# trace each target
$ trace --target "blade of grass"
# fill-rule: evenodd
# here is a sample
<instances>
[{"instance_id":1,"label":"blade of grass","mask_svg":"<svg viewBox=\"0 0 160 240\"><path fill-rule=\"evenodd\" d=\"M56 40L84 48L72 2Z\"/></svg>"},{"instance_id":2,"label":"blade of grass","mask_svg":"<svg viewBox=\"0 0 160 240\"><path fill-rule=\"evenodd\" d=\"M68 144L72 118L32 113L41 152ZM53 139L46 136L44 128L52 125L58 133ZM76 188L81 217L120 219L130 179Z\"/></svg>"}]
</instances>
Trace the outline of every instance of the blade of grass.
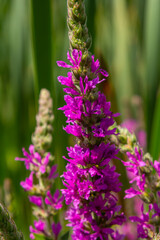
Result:
<instances>
[{"instance_id":1,"label":"blade of grass","mask_svg":"<svg viewBox=\"0 0 160 240\"><path fill-rule=\"evenodd\" d=\"M54 151L55 161L58 166L58 169L59 175L63 175L62 174L65 169L65 165L67 164L67 161L62 158L62 156L67 156L66 148L68 145L68 134L63 130L63 126L65 126L66 117L64 115L62 111L58 110L58 108L63 106L65 104L64 101L64 94L63 89L61 85L57 80L57 76L62 75L66 76L67 72L63 69L59 68L56 63L57 60L61 60L66 61L66 54L68 50L69 46L68 38L68 34L66 18L67 12L67 1L53 1L53 15L54 35L55 35L53 47L54 53L54 63L55 61L54 70L54 83L55 89L54 93L56 96L56 100L52 103L54 103L54 115L55 115L53 139L53 147ZM56 183L56 187L59 188L63 188L62 179L59 178L57 182Z\"/></svg>"},{"instance_id":2,"label":"blade of grass","mask_svg":"<svg viewBox=\"0 0 160 240\"><path fill-rule=\"evenodd\" d=\"M92 39L92 45L90 50L93 54L94 50L95 36L95 18L96 8L96 4L95 0L91 0L93 1L88 1L86 4L86 8L87 20L87 24L90 35L91 33Z\"/></svg>"},{"instance_id":3,"label":"blade of grass","mask_svg":"<svg viewBox=\"0 0 160 240\"><path fill-rule=\"evenodd\" d=\"M148 140L148 148L150 145L152 140L151 139L151 132L153 121L153 117L155 108L156 96L158 84L158 69L160 50L160 23L160 2L159 0L155 0L151 1L149 0L147 1L146 12L145 33L145 57L146 63L145 67L146 75L146 86L147 84L146 91L146 107L145 105L146 111L147 132Z\"/></svg>"},{"instance_id":4,"label":"blade of grass","mask_svg":"<svg viewBox=\"0 0 160 240\"><path fill-rule=\"evenodd\" d=\"M23 207L24 202L23 197L19 184L22 179L22 176L24 176L24 172L23 168L19 168L14 159L17 154L17 150L22 148L22 146L27 146L26 141L29 130L28 117L28 105L26 99L33 99L26 83L29 80L27 75L29 62L28 59L28 55L30 51L28 42L29 38L28 19L28 3L20 0L14 0L10 2L9 11L5 28L7 47L9 59L7 64L8 68L8 75L10 75L2 80L5 81L4 87L6 87L6 93L4 98L6 105L4 109L6 121L5 120L3 124L4 132L4 138L3 136L5 156L4 160L7 164L7 168L5 172L6 176L11 178L15 187L14 190L16 202L15 200L15 209L17 216L17 225L21 227L27 235L28 233L28 226L30 223L30 210L28 209L26 214L24 214ZM5 88L3 89L5 93Z\"/></svg>"},{"instance_id":5,"label":"blade of grass","mask_svg":"<svg viewBox=\"0 0 160 240\"><path fill-rule=\"evenodd\" d=\"M152 155L154 160L158 160L158 159L160 156L160 136L159 138L160 132L160 90L159 88L159 92L158 94L156 103L155 108L153 119L152 130L151 138L152 140L150 143L150 148L149 150L151 154Z\"/></svg>"},{"instance_id":6,"label":"blade of grass","mask_svg":"<svg viewBox=\"0 0 160 240\"><path fill-rule=\"evenodd\" d=\"M130 69L129 49L130 31L129 19L128 16L125 1L120 1L114 0L113 3L113 17L114 15L113 24L113 47L114 51L113 68L113 79L116 92L118 105L121 115L123 120L126 114L125 107L130 103L130 99L133 94L133 89L131 76Z\"/></svg>"},{"instance_id":7,"label":"blade of grass","mask_svg":"<svg viewBox=\"0 0 160 240\"><path fill-rule=\"evenodd\" d=\"M61 175L64 169L64 164L61 162L63 149L67 147L65 141L62 145L62 138L63 132L62 127L64 124L64 116L63 119L58 111L57 113L57 108L62 105L63 97L62 91L63 90L59 91L59 87L56 74L56 69L55 64L53 67L53 58L55 63L57 59L55 59L58 50L62 51L64 51L64 44L65 46L64 36L61 36L61 39L58 39L59 33L58 25L64 24L64 20L62 21L64 14L66 19L66 13L64 13L63 8L64 3L62 2L55 3L53 0L53 14L52 11L52 1L50 0L43 1L35 0L31 0L31 14L32 36L33 55L34 61L34 77L36 81L35 86L36 98L37 98L39 90L44 87L51 91L51 93L53 100L53 105L55 118L54 122L53 145L55 160L56 163L58 163L58 169ZM53 42L53 35L56 36ZM57 182L57 187L61 183ZM51 25L53 20L53 26ZM52 71L54 66L54 72ZM51 31L53 27L53 32ZM63 45L63 48L60 47ZM63 33L61 30L61 34Z\"/></svg>"},{"instance_id":8,"label":"blade of grass","mask_svg":"<svg viewBox=\"0 0 160 240\"><path fill-rule=\"evenodd\" d=\"M36 82L35 85L35 92L38 93L41 88L46 88L50 91L53 82L52 51L52 21L51 0L40 1L38 0L31 0L31 17L32 39L33 54L34 64L34 77Z\"/></svg>"}]
</instances>

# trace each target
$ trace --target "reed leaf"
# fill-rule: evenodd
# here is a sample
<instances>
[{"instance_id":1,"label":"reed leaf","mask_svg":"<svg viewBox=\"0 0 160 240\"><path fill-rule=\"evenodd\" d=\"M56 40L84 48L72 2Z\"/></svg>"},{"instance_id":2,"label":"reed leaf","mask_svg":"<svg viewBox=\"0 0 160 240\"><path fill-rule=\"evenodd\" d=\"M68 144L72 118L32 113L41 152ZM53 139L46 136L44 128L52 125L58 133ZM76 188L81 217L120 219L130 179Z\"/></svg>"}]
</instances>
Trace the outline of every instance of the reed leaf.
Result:
<instances>
[{"instance_id":1,"label":"reed leaf","mask_svg":"<svg viewBox=\"0 0 160 240\"><path fill-rule=\"evenodd\" d=\"M34 76L36 83L35 82L35 87L36 97L41 88L46 88L50 90L53 83L53 76L52 43L53 42L52 35L52 15L51 0L40 1L38 0L31 0L31 17L32 39L33 54L34 64Z\"/></svg>"},{"instance_id":2,"label":"reed leaf","mask_svg":"<svg viewBox=\"0 0 160 240\"><path fill-rule=\"evenodd\" d=\"M151 137L152 141L150 143L150 148L149 150L151 154L152 155L154 160L156 159L157 161L160 156L160 136L159 138L160 132L160 88L159 91L156 102L155 107L154 115L153 117L152 132Z\"/></svg>"},{"instance_id":3,"label":"reed leaf","mask_svg":"<svg viewBox=\"0 0 160 240\"><path fill-rule=\"evenodd\" d=\"M113 50L114 48L113 55L113 79L116 92L116 94L119 110L121 114L123 120L126 114L125 107L130 103L130 99L133 94L133 89L131 76L130 67L129 49L130 45L129 46L130 40L130 24L127 10L126 5L124 0L120 1L114 0L113 3Z\"/></svg>"},{"instance_id":4,"label":"reed leaf","mask_svg":"<svg viewBox=\"0 0 160 240\"><path fill-rule=\"evenodd\" d=\"M148 0L147 2L146 9L145 30L145 69L146 77L145 75L146 81L146 90L145 103L147 128L148 144L148 148L150 145L152 140L151 139L151 131L153 122L153 118L155 109L156 99L158 84L158 74L160 55L160 23L160 1L158 0L154 0L152 1Z\"/></svg>"}]
</instances>

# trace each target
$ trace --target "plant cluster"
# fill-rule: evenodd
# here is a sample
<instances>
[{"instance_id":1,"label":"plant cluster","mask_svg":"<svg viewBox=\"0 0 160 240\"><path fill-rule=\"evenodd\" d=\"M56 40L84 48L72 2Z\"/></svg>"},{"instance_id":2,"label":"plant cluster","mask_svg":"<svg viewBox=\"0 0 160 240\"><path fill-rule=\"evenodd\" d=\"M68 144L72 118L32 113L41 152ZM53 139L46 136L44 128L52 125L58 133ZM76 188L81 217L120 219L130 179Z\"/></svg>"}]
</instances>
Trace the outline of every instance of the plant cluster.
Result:
<instances>
[{"instance_id":1,"label":"plant cluster","mask_svg":"<svg viewBox=\"0 0 160 240\"><path fill-rule=\"evenodd\" d=\"M33 204L34 226L30 226L30 239L39 239L40 236L47 240L68 239L68 234L63 235L61 230L63 223L59 216L65 201L67 208L65 214L65 218L68 222L68 226L72 228L71 238L74 240L122 240L127 236L127 224L129 220L137 225L137 239L153 239L159 233L160 219L160 161L153 160L149 153L145 154L135 135L126 128L117 125L114 118L120 115L111 111L111 103L107 101L105 95L99 91L97 85L104 81L109 75L105 70L100 67L100 63L89 51L91 40L87 27L84 0L68 0L68 22L70 46L70 50L67 54L68 63L61 61L57 61L58 66L69 70L66 76L59 76L58 81L65 86L64 90L65 94L64 98L66 105L60 108L64 113L67 118L64 130L74 137L75 145L67 148L68 153L66 170L61 177L63 182L64 188L55 190L55 181L58 176L57 171L57 166L53 164L54 158L50 151L52 140L52 125L54 117L52 110L52 100L49 92L45 89L41 90L39 101L39 111L36 118L37 122L36 128L32 138L32 144L29 148L29 153L23 148L23 158L16 158L16 160L23 161L27 170L29 171L29 176L19 184L29 193L29 201ZM122 184L119 179L120 173L116 172L115 162L117 161L124 165L131 187L125 190L125 198L139 198L138 204L141 205L141 210L138 215L127 218L120 203L119 194ZM15 224L11 219L7 211L0 205L1 218L0 225L0 230L4 239L24 239L22 233L18 231Z\"/></svg>"}]
</instances>

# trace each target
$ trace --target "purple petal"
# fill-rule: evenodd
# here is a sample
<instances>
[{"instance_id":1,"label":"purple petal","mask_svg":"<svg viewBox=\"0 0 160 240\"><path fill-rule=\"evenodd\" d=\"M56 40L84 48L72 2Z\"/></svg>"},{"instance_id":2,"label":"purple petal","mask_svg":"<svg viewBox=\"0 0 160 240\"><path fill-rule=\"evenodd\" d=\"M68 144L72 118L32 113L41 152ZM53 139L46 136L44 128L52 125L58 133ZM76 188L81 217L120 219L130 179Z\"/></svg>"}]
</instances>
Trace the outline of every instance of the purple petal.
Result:
<instances>
[{"instance_id":1,"label":"purple petal","mask_svg":"<svg viewBox=\"0 0 160 240\"><path fill-rule=\"evenodd\" d=\"M66 92L68 94L76 95L77 96L81 94L77 91L71 88L65 88L63 89L65 93Z\"/></svg>"},{"instance_id":2,"label":"purple petal","mask_svg":"<svg viewBox=\"0 0 160 240\"><path fill-rule=\"evenodd\" d=\"M45 158L43 164L46 165L49 163L49 158L51 154L49 153L48 153Z\"/></svg>"},{"instance_id":3,"label":"purple petal","mask_svg":"<svg viewBox=\"0 0 160 240\"><path fill-rule=\"evenodd\" d=\"M30 202L34 203L36 205L41 208L42 206L42 197L36 196L29 196L29 198Z\"/></svg>"},{"instance_id":4,"label":"purple petal","mask_svg":"<svg viewBox=\"0 0 160 240\"><path fill-rule=\"evenodd\" d=\"M58 80L62 85L65 85L69 87L75 88L75 87L72 80L72 73L70 72L69 71L67 75L69 76L67 77L60 76L59 75Z\"/></svg>"},{"instance_id":5,"label":"purple petal","mask_svg":"<svg viewBox=\"0 0 160 240\"><path fill-rule=\"evenodd\" d=\"M72 68L72 66L67 64L63 61L57 61L57 65L60 67L67 68Z\"/></svg>"},{"instance_id":6,"label":"purple petal","mask_svg":"<svg viewBox=\"0 0 160 240\"><path fill-rule=\"evenodd\" d=\"M59 176L57 175L59 174L55 174L55 173L57 169L57 165L53 165L51 168L50 173L48 177L50 180L51 178L54 179Z\"/></svg>"},{"instance_id":7,"label":"purple petal","mask_svg":"<svg viewBox=\"0 0 160 240\"><path fill-rule=\"evenodd\" d=\"M100 69L99 68L98 73L101 73L103 76L108 77L109 76L108 72L104 71L106 70Z\"/></svg>"},{"instance_id":8,"label":"purple petal","mask_svg":"<svg viewBox=\"0 0 160 240\"><path fill-rule=\"evenodd\" d=\"M21 182L20 181L20 185L27 191L30 191L33 187L33 176L34 172L32 171L30 174L29 178L26 178L26 180Z\"/></svg>"},{"instance_id":9,"label":"purple petal","mask_svg":"<svg viewBox=\"0 0 160 240\"><path fill-rule=\"evenodd\" d=\"M141 192L136 190L132 188L129 189L125 191L126 195L124 198L132 198L136 196L137 195L141 195Z\"/></svg>"},{"instance_id":10,"label":"purple petal","mask_svg":"<svg viewBox=\"0 0 160 240\"><path fill-rule=\"evenodd\" d=\"M30 153L33 154L34 154L34 145L30 145L29 150Z\"/></svg>"},{"instance_id":11,"label":"purple petal","mask_svg":"<svg viewBox=\"0 0 160 240\"><path fill-rule=\"evenodd\" d=\"M37 230L40 231L44 231L45 226L45 222L41 221L43 220L37 220L39 221L34 221L34 225Z\"/></svg>"},{"instance_id":12,"label":"purple petal","mask_svg":"<svg viewBox=\"0 0 160 240\"><path fill-rule=\"evenodd\" d=\"M59 234L62 228L61 224L58 222L57 224L53 223L52 226L52 230L56 237L58 237Z\"/></svg>"},{"instance_id":13,"label":"purple petal","mask_svg":"<svg viewBox=\"0 0 160 240\"><path fill-rule=\"evenodd\" d=\"M69 50L67 53L67 58L71 63L74 67L75 62L74 61L70 55Z\"/></svg>"}]
</instances>

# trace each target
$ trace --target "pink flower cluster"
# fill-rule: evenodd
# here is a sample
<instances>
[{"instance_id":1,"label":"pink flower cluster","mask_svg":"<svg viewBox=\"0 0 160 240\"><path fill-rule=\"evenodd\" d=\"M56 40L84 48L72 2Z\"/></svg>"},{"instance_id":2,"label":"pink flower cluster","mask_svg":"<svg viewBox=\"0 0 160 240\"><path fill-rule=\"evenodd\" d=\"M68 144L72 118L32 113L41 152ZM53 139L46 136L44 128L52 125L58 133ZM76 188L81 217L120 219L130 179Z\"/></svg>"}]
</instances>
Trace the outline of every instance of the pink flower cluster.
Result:
<instances>
[{"instance_id":1,"label":"pink flower cluster","mask_svg":"<svg viewBox=\"0 0 160 240\"><path fill-rule=\"evenodd\" d=\"M130 217L130 220L137 223L137 228L138 238L146 239L150 239L150 232L156 232L159 228L158 224L160 217L160 203L159 205L160 199L159 183L160 177L160 161L154 161L154 164L149 157L145 157L141 148L135 147L134 153L127 152L128 161L122 161L128 172L129 172L130 182L133 185L129 189L125 191L125 198L132 198L137 196L140 197L142 205L141 210L140 216L134 216Z\"/></svg>"},{"instance_id":2,"label":"pink flower cluster","mask_svg":"<svg viewBox=\"0 0 160 240\"><path fill-rule=\"evenodd\" d=\"M93 55L91 59L90 71L94 77L92 79L87 75L82 77L79 73L78 85L74 83L75 77L72 70L80 73L81 69L82 52L74 49L71 55L68 52L67 57L71 64L67 64L61 60L57 62L58 66L66 68L71 68L71 72L68 72L68 77L59 76L58 79L61 84L68 87L63 90L68 94L64 97L66 104L65 106L60 108L64 113L67 118L67 126L64 128L66 132L77 137L76 143L74 147L67 148L69 157L68 162L66 169L67 171L63 173L63 183L66 189L61 190L67 202L65 203L71 205L66 215L66 218L69 222L69 226L73 228L72 240L80 240L84 239L88 240L107 239L121 240L123 236L119 234L115 228L115 225L120 225L124 222L125 218L123 213L119 213L121 207L117 205L117 199L115 195L120 189L121 184L118 179L119 174L115 172L115 166L110 166L110 161L117 158L116 156L118 151L114 145L107 141L107 137L115 133L114 122L113 117L118 116L118 114L113 114L110 110L110 102L106 102L106 98L96 87L102 80L99 79L99 73L106 77L108 76L108 73L100 68L99 60L95 61Z\"/></svg>"},{"instance_id":3,"label":"pink flower cluster","mask_svg":"<svg viewBox=\"0 0 160 240\"><path fill-rule=\"evenodd\" d=\"M48 237L47 227L47 223L48 224L46 219L49 215L52 210L52 212L62 208L63 197L59 197L60 193L58 189L52 196L51 191L51 186L55 178L59 176L56 172L58 166L54 165L50 168L49 163L50 157L50 153L46 153L46 156L42 158L40 154L34 151L34 146L30 145L29 149L29 153L23 149L24 158L16 158L16 160L24 161L27 170L30 170L30 176L20 183L22 187L23 187L25 191L29 191L30 196L29 197L29 201L35 205L38 209L38 221L34 221L34 228L30 225L30 238L35 240L35 234L40 234ZM52 221L50 226L56 238L61 230L61 224L58 222L57 224ZM47 187L46 184L44 184L47 183Z\"/></svg>"}]
</instances>

